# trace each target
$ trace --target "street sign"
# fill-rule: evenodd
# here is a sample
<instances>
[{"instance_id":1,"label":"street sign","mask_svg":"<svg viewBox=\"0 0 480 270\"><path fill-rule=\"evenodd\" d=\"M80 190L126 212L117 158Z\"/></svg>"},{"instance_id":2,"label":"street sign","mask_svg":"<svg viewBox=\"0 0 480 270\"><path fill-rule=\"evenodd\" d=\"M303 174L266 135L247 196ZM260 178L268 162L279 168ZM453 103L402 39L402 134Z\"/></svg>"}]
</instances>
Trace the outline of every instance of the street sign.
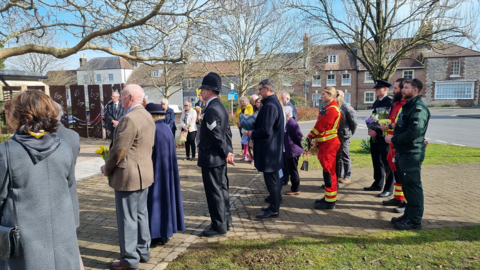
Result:
<instances>
[{"instance_id":1,"label":"street sign","mask_svg":"<svg viewBox=\"0 0 480 270\"><path fill-rule=\"evenodd\" d=\"M228 92L227 95L227 100L237 100L238 98L238 93L236 92Z\"/></svg>"}]
</instances>

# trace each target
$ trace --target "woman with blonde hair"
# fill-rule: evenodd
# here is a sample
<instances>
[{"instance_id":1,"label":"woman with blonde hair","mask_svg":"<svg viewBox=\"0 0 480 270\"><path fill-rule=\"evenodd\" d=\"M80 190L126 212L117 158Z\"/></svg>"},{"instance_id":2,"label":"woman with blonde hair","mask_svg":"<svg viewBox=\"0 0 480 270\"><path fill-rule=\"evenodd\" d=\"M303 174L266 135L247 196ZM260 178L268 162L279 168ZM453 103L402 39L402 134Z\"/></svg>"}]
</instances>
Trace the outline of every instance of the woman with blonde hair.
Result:
<instances>
[{"instance_id":1,"label":"woman with blonde hair","mask_svg":"<svg viewBox=\"0 0 480 270\"><path fill-rule=\"evenodd\" d=\"M315 209L334 209L337 199L337 186L336 165L336 155L340 147L340 142L337 135L337 131L341 117L340 107L343 102L343 97L339 96L337 90L333 87L325 87L322 91L321 96L322 102L328 105L323 107L316 123L314 127L308 135L308 138L311 139L311 143L316 143L318 146L318 158L323 168L323 176L325 184L325 195L323 199L317 200L315 202Z\"/></svg>"},{"instance_id":2,"label":"woman with blonde hair","mask_svg":"<svg viewBox=\"0 0 480 270\"><path fill-rule=\"evenodd\" d=\"M240 136L242 137L242 128L240 122L240 116L241 114L248 115L253 115L254 112L253 107L249 102L248 98L245 96L239 98L239 105L236 111L235 116L235 121L240 132ZM246 144L242 144L242 152L239 154L245 156L241 159L244 161L249 161L248 158L248 140Z\"/></svg>"}]
</instances>

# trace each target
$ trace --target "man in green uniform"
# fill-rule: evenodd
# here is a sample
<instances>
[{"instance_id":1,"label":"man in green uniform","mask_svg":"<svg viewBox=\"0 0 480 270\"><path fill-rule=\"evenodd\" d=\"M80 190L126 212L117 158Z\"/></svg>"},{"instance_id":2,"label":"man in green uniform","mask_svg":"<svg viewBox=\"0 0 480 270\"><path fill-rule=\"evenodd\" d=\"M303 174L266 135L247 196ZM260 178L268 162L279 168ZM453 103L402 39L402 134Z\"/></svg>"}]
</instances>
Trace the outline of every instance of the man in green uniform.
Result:
<instances>
[{"instance_id":1,"label":"man in green uniform","mask_svg":"<svg viewBox=\"0 0 480 270\"><path fill-rule=\"evenodd\" d=\"M422 229L421 223L424 210L424 198L421 180L421 165L424 159L426 146L425 139L425 135L430 117L430 113L426 105L422 102L420 93L423 87L423 83L419 79L404 80L404 87L402 91L405 99L407 99L398 118L394 131L394 136L386 136L384 140L388 143L393 143L396 153L395 160L399 178L403 186L404 195L407 202L404 215L397 218L392 218L392 222L396 228L401 230Z\"/></svg>"}]
</instances>

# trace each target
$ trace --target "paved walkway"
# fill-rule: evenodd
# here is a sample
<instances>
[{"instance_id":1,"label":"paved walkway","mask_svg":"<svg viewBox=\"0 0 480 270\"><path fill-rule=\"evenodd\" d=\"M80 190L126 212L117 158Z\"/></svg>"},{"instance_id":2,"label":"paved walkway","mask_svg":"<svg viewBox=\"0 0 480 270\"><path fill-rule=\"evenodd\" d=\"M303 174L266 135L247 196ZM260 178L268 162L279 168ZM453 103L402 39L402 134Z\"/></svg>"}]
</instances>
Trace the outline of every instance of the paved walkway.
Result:
<instances>
[{"instance_id":1,"label":"paved walkway","mask_svg":"<svg viewBox=\"0 0 480 270\"><path fill-rule=\"evenodd\" d=\"M159 246L152 249L152 257L148 264L140 264L139 269L163 269L173 260L193 243L202 243L220 241L227 239L248 239L271 238L286 236L299 236L364 233L388 230L394 230L389 220L398 214L393 213L393 207L385 207L381 205L382 199L375 197L378 192L366 192L361 188L372 183L373 168L354 169L352 183L341 185L339 192L339 201L335 210L322 211L314 209L313 200L323 197L321 174L319 170L300 173L302 193L298 196L284 196L284 202L281 206L280 217L275 219L259 220L254 216L261 212L260 207L266 205L262 200L268 195L262 177L250 164L242 163L236 155L237 167L228 167L233 220L233 228L226 237L209 239L197 236L210 224L210 220L203 215L207 208L200 170L193 161L179 161L186 226L186 231L175 235L165 246ZM479 163L462 165L424 166L422 173L425 193L425 212L423 226L428 229L441 227L480 226L480 183L478 179L480 168ZM78 241L86 269L107 269L110 262L118 260L119 254L113 190L109 188L105 177L97 175L78 182L81 224L78 234ZM180 149L179 158L184 158L184 150ZM82 144L82 153L86 154L87 147ZM92 162L94 166L98 169L102 163ZM284 186L283 193L290 187Z\"/></svg>"}]
</instances>

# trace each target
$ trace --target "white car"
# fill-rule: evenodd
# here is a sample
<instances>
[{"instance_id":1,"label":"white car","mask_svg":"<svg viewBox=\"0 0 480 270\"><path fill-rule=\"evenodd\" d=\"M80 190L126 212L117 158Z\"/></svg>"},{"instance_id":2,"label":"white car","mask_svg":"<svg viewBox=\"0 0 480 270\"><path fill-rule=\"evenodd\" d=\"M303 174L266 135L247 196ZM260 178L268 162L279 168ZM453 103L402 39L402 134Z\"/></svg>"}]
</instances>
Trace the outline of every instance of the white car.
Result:
<instances>
[{"instance_id":1,"label":"white car","mask_svg":"<svg viewBox=\"0 0 480 270\"><path fill-rule=\"evenodd\" d=\"M182 111L182 110L180 106L178 105L173 104L169 104L169 108L173 109L173 110L175 114L183 112Z\"/></svg>"}]
</instances>

